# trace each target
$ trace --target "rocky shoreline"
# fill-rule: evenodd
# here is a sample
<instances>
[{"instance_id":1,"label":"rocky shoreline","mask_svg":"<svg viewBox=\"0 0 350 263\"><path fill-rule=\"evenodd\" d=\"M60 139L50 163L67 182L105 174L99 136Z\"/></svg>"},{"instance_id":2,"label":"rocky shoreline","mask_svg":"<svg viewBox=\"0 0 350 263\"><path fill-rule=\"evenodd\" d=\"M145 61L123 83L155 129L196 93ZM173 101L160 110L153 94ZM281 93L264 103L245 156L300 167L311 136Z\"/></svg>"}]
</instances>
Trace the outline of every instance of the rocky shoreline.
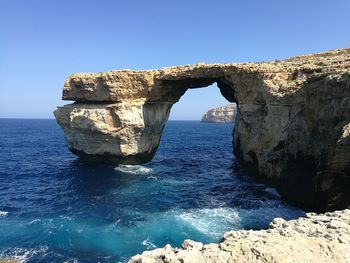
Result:
<instances>
[{"instance_id":1,"label":"rocky shoreline","mask_svg":"<svg viewBox=\"0 0 350 263\"><path fill-rule=\"evenodd\" d=\"M263 230L244 230L227 232L224 236L223 241L218 244L204 244L190 240L185 240L181 248L174 248L169 245L164 247L144 252L131 258L128 263L201 263L205 262L210 263L225 263L230 262L241 263L264 263L268 262L281 263L291 262L296 263L312 262L317 263L327 263L331 262L346 263L350 262L350 209L340 211L330 212L323 214L308 213L305 217L294 220L286 221L280 218L275 218L271 223L269 229Z\"/></svg>"}]
</instances>

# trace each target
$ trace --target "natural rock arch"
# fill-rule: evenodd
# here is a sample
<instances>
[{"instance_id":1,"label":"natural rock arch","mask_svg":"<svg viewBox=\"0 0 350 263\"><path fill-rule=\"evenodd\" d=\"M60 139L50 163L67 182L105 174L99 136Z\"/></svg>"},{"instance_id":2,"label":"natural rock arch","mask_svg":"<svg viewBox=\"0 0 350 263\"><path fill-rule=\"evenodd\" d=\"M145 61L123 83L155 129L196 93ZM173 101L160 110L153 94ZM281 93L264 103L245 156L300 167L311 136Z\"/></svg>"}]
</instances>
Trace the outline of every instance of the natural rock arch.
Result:
<instances>
[{"instance_id":1,"label":"natural rock arch","mask_svg":"<svg viewBox=\"0 0 350 263\"><path fill-rule=\"evenodd\" d=\"M238 158L252 166L260 178L266 179L275 184L283 196L296 203L316 210L335 209L350 204L350 49L342 49L314 55L296 57L287 60L259 63L227 64L199 64L144 71L124 70L90 74L74 74L67 79L63 92L63 99L76 101L55 111L55 117L65 132L68 145L72 152L84 159L101 162L135 164L150 161L157 149L163 129L171 107L190 88L201 88L216 82L222 94L228 101L236 102L238 111L234 135L235 153Z\"/></svg>"},{"instance_id":2,"label":"natural rock arch","mask_svg":"<svg viewBox=\"0 0 350 263\"><path fill-rule=\"evenodd\" d=\"M196 66L175 67L157 71L114 71L89 75L85 74L74 75L68 78L65 84L63 98L79 102L67 105L55 112L58 121L68 117L71 124L68 129L75 130L66 132L66 136L69 147L73 153L85 160L116 164L139 164L147 162L153 158L159 143L165 123L168 119L171 107L183 96L188 89L204 88L217 82L219 90L228 101L235 102L233 85L226 80L220 67L212 68L205 65L194 65ZM172 70L178 71L175 75ZM208 69L203 72L203 67ZM172 75L167 75L168 70ZM59 116L60 112L65 115Z\"/></svg>"}]
</instances>

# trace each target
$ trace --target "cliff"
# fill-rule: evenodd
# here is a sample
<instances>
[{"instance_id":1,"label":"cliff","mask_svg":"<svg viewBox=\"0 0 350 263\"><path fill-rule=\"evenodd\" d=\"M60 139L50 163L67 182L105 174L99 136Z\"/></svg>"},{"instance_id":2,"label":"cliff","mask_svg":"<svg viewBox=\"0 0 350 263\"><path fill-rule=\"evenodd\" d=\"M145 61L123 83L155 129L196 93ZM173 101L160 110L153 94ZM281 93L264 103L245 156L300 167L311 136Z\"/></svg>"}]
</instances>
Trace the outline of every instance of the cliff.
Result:
<instances>
[{"instance_id":1,"label":"cliff","mask_svg":"<svg viewBox=\"0 0 350 263\"><path fill-rule=\"evenodd\" d=\"M63 128L69 149L84 160L118 164L138 164L150 161L156 152L164 126L168 118L171 107L189 89L206 87L216 82L221 93L228 101L237 103L237 114L233 142L235 155L255 172L256 176L275 185L282 196L291 202L315 211L333 210L348 207L350 200L350 49L340 49L312 55L300 56L281 61L233 64L198 64L143 71L125 70L112 71L101 73L89 73L73 74L67 78L63 91L63 99L76 102L58 108L54 113L58 123Z\"/></svg>"},{"instance_id":2,"label":"cliff","mask_svg":"<svg viewBox=\"0 0 350 263\"><path fill-rule=\"evenodd\" d=\"M234 123L237 112L237 109L236 104L231 104L229 105L212 109L208 110L208 112L204 114L201 121L204 122L212 122L217 123L215 122L224 123Z\"/></svg>"},{"instance_id":3,"label":"cliff","mask_svg":"<svg viewBox=\"0 0 350 263\"><path fill-rule=\"evenodd\" d=\"M281 263L302 263L306 262L321 263L327 263L332 262L343 263L350 262L350 210L345 210L320 215L308 213L306 218L300 218L296 220L286 221L280 218L273 219L269 229L256 231L248 230L233 231L225 233L223 241L218 244L204 244L185 239L181 248L173 248L169 245L162 248L144 252L131 258L129 263L160 263L164 262L171 263L200 263L204 262L211 263L222 263L232 262L239 263L243 262L256 263L264 263L268 262Z\"/></svg>"}]
</instances>

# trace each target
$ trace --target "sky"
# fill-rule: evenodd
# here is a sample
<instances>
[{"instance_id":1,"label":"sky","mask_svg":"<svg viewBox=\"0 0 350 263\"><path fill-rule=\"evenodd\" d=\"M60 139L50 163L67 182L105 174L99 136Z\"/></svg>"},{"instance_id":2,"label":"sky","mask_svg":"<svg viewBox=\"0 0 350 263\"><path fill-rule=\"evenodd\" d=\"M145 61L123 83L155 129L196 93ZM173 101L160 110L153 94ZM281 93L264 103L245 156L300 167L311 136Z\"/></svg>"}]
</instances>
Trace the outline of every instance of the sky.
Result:
<instances>
[{"instance_id":1,"label":"sky","mask_svg":"<svg viewBox=\"0 0 350 263\"><path fill-rule=\"evenodd\" d=\"M200 0L138 0L119 1L115 0L58 0L54 1L30 0L0 0L0 118L53 118L52 112L57 106L69 103L61 100L63 84L68 74L82 72L98 72L119 69L148 69L201 62L210 63L229 63L251 61L262 61L287 58L292 56L324 51L339 48L350 47L350 0L295 0L291 1L275 0ZM215 85L207 88L189 90L172 109L170 119L197 120L210 108L228 104Z\"/></svg>"}]
</instances>

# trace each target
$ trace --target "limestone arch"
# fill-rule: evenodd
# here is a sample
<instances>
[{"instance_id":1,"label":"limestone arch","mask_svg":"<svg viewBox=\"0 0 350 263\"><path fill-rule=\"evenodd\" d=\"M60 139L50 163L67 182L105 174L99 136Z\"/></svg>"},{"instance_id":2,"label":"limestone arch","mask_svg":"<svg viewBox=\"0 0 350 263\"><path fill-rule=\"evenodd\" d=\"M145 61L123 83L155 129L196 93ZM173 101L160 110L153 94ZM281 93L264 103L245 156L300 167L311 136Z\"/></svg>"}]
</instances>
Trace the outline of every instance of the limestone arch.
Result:
<instances>
[{"instance_id":1,"label":"limestone arch","mask_svg":"<svg viewBox=\"0 0 350 263\"><path fill-rule=\"evenodd\" d=\"M63 99L75 102L59 108L54 113L57 121L64 130L68 146L72 152L85 159L93 159L98 162L119 163L142 163L151 159L157 148L162 130L162 126L167 119L169 109L190 88L201 88L217 82L222 94L229 101L237 103L238 107L234 137L236 155L246 162L253 163L258 176L278 184L281 194L298 203L310 204L321 209L334 207L334 200L348 202L348 191L342 186L349 185L349 165L347 152L349 141L348 127L350 112L349 65L350 49L341 49L313 55L300 56L280 61L233 64L197 64L142 71L122 70L97 73L74 74L67 78L63 92ZM306 172L304 163L309 168ZM317 200L324 200L318 205ZM343 183L342 178L348 183Z\"/></svg>"}]
</instances>

